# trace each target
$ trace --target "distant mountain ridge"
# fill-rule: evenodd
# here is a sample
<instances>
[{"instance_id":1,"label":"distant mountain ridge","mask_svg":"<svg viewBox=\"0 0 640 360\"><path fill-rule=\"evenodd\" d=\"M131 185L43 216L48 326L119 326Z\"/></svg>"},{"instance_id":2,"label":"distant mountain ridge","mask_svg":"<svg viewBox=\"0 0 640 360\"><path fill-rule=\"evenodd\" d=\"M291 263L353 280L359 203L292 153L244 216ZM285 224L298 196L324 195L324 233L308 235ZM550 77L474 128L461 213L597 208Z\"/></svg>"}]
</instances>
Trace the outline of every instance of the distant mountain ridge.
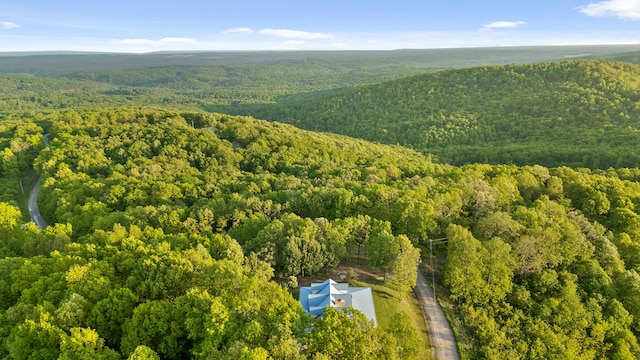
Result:
<instances>
[{"instance_id":1,"label":"distant mountain ridge","mask_svg":"<svg viewBox=\"0 0 640 360\"><path fill-rule=\"evenodd\" d=\"M640 50L639 45L574 45L570 46L539 46L433 49L403 49L387 51L188 51L140 53L86 52L62 51L26 52L0 52L0 73L29 73L41 76L57 76L84 71L110 71L120 69L148 68L170 66L198 66L251 65L316 61L332 64L338 63L343 64L366 63L375 68L385 64L399 70L408 68L437 69L454 68L495 64L516 64L546 61L556 61L572 58L586 58L607 59Z\"/></svg>"},{"instance_id":2,"label":"distant mountain ridge","mask_svg":"<svg viewBox=\"0 0 640 360\"><path fill-rule=\"evenodd\" d=\"M596 60L567 60L562 62L480 67L442 71L336 92L283 99L273 106L236 107L218 110L288 123L307 129L338 133L384 143L399 144L439 156L441 160L456 164L476 162L530 164L600 168L640 166L640 66L628 63Z\"/></svg>"}]
</instances>

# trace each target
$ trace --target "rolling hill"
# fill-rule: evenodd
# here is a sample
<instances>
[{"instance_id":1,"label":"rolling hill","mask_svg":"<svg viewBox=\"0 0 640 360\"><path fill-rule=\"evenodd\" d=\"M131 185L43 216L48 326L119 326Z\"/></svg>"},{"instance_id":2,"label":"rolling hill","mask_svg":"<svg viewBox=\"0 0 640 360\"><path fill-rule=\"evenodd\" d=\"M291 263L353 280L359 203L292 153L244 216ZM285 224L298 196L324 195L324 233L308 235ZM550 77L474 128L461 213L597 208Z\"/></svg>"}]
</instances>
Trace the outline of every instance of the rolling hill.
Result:
<instances>
[{"instance_id":1,"label":"rolling hill","mask_svg":"<svg viewBox=\"0 0 640 360\"><path fill-rule=\"evenodd\" d=\"M399 144L437 155L441 160L455 164L480 162L531 165L588 167L592 168L635 167L640 166L640 66L628 63L596 60L569 60L561 62L478 67L448 70L405 78L378 84L337 91L281 98L275 105L215 107L214 110L283 122L307 129L338 133L383 143Z\"/></svg>"},{"instance_id":2,"label":"rolling hill","mask_svg":"<svg viewBox=\"0 0 640 360\"><path fill-rule=\"evenodd\" d=\"M137 69L182 66L206 67L241 65L257 67L267 65L305 63L312 66L314 62L351 67L355 65L371 69L400 69L404 68L443 69L495 64L504 64L555 61L571 58L594 58L601 59L619 56L638 50L638 45L577 45L573 46L540 46L518 47L437 49L404 49L389 51L221 51L133 53L52 52L0 52L0 73L27 73L39 76L64 76L71 74L86 72L105 72L129 69Z\"/></svg>"}]
</instances>

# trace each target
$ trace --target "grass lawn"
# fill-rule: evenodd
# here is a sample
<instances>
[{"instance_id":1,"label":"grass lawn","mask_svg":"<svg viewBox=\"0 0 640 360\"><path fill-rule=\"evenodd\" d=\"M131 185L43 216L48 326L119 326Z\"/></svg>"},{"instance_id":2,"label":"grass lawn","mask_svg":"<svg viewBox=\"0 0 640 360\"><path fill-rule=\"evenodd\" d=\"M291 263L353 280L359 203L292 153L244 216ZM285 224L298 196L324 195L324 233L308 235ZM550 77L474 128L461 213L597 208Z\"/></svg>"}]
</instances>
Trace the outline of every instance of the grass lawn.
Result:
<instances>
[{"instance_id":1,"label":"grass lawn","mask_svg":"<svg viewBox=\"0 0 640 360\"><path fill-rule=\"evenodd\" d=\"M397 292L385 286L382 281L378 284L362 281L357 281L354 285L371 287L379 327L386 328L390 325L390 320L393 315L400 311L404 312L410 317L413 328L415 329L425 345L419 358L424 359L428 359L435 358L433 354L435 350L431 349L430 342L421 308L419 303L414 294L410 293L408 297L400 303Z\"/></svg>"}]
</instances>

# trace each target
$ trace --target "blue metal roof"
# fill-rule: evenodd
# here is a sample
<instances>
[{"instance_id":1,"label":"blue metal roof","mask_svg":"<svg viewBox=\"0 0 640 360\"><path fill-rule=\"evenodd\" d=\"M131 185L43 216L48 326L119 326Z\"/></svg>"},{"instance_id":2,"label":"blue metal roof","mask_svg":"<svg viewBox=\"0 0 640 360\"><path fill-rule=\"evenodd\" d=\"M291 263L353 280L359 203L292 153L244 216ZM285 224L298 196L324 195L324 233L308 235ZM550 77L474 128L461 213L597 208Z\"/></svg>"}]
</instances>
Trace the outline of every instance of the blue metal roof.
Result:
<instances>
[{"instance_id":1,"label":"blue metal roof","mask_svg":"<svg viewBox=\"0 0 640 360\"><path fill-rule=\"evenodd\" d=\"M299 300L304 310L315 317L321 317L326 307L345 308L352 307L360 311L377 326L377 322L371 289L366 287L350 287L345 283L338 283L331 279L328 279L321 283L314 283L307 287L300 287Z\"/></svg>"}]
</instances>

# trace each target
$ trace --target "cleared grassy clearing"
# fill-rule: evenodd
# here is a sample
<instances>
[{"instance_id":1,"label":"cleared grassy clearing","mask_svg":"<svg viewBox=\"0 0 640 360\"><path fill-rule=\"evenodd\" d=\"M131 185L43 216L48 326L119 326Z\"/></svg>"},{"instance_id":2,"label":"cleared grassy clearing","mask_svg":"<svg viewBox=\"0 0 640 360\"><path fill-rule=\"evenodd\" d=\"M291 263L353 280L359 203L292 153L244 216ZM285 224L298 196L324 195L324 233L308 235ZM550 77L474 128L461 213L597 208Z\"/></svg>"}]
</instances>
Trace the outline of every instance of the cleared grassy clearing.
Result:
<instances>
[{"instance_id":1,"label":"cleared grassy clearing","mask_svg":"<svg viewBox=\"0 0 640 360\"><path fill-rule=\"evenodd\" d=\"M434 359L434 351L430 346L429 337L420 305L414 294L410 293L406 299L400 302L397 292L385 285L382 275L375 269L368 267L365 259L353 259L349 265L343 265L329 271L323 275L318 275L311 277L300 277L299 282L301 286L307 286L314 282L320 282L325 280L329 277L338 282L349 282L352 286L370 287L372 291L378 325L380 328L385 329L390 325L390 321L394 314L401 311L407 314L411 320L411 324L417 332L424 344L424 346L420 357L424 359ZM352 273L356 279L349 279L350 268L354 270Z\"/></svg>"}]
</instances>

